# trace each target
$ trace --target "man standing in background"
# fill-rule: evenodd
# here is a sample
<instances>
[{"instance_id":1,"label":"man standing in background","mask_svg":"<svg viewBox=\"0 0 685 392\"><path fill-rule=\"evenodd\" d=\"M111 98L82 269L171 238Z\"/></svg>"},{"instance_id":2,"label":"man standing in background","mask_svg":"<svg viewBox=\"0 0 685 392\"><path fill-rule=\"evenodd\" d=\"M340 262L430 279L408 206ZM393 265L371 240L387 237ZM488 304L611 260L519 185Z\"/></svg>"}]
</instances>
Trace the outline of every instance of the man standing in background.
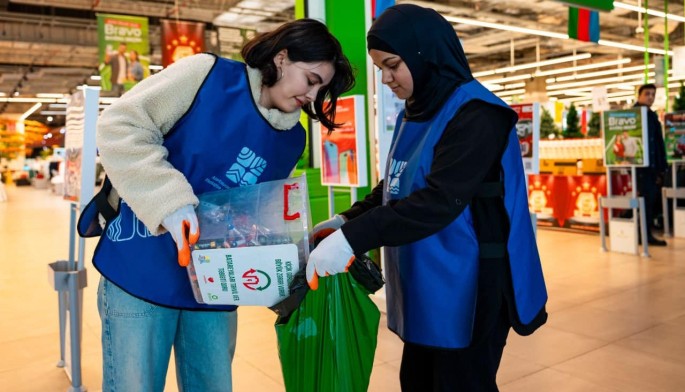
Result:
<instances>
[{"instance_id":1,"label":"man standing in background","mask_svg":"<svg viewBox=\"0 0 685 392\"><path fill-rule=\"evenodd\" d=\"M637 168L637 188L640 196L644 197L645 203L645 213L647 224L648 244L655 246L667 246L666 241L657 238L653 235L652 230L654 226L654 205L661 192L664 176L667 166L665 148L662 131L662 126L656 113L650 109L655 100L656 88L655 84L646 84L639 87L637 101L634 107L647 106L647 117L648 151L644 151L645 154L649 154L649 166L645 167Z\"/></svg>"}]
</instances>

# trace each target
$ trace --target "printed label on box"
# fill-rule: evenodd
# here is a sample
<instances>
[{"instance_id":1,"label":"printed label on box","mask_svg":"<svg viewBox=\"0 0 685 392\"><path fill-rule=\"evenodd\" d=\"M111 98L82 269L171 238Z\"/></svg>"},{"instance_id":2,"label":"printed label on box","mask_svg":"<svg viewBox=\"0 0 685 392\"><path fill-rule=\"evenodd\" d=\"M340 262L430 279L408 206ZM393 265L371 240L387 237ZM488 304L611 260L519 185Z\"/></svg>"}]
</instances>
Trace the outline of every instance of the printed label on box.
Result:
<instances>
[{"instance_id":1,"label":"printed label on box","mask_svg":"<svg viewBox=\"0 0 685 392\"><path fill-rule=\"evenodd\" d=\"M271 306L286 298L289 294L288 288L294 274L299 270L298 249L295 244L275 245L237 248L227 248L200 250L196 250L192 252L193 265L196 273L197 281L204 304L256 305Z\"/></svg>"}]
</instances>

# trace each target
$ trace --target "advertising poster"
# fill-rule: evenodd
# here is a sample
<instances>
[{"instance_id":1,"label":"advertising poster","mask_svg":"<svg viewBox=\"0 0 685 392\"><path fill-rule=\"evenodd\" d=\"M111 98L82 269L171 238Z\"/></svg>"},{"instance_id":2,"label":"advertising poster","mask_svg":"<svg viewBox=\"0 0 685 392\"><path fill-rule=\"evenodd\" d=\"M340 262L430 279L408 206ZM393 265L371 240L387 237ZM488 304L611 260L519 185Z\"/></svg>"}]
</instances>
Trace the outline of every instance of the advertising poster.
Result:
<instances>
[{"instance_id":1,"label":"advertising poster","mask_svg":"<svg viewBox=\"0 0 685 392\"><path fill-rule=\"evenodd\" d=\"M543 174L545 175L529 175L529 211L537 215L537 226L545 227L563 228L588 232L599 232L599 204L598 197L606 195L607 185L605 175L559 176Z\"/></svg>"},{"instance_id":2,"label":"advertising poster","mask_svg":"<svg viewBox=\"0 0 685 392\"><path fill-rule=\"evenodd\" d=\"M666 113L664 119L664 131L665 133L664 138L668 162L679 160L683 160L685 155L685 111L680 111L678 112Z\"/></svg>"},{"instance_id":3,"label":"advertising poster","mask_svg":"<svg viewBox=\"0 0 685 392\"><path fill-rule=\"evenodd\" d=\"M94 88L86 88L71 95L68 101L66 111L66 123L64 165L64 196L66 200L77 202L82 201L86 202L91 199L94 193L95 179L95 161L96 149L95 140L96 124L99 111L98 107L99 91Z\"/></svg>"},{"instance_id":4,"label":"advertising poster","mask_svg":"<svg viewBox=\"0 0 685 392\"><path fill-rule=\"evenodd\" d=\"M193 22L169 20L160 20L161 30L162 66L166 67L182 58L206 51L205 50L205 24L200 22Z\"/></svg>"},{"instance_id":5,"label":"advertising poster","mask_svg":"<svg viewBox=\"0 0 685 392\"><path fill-rule=\"evenodd\" d=\"M101 88L103 92L110 92L106 95L120 96L141 80L149 75L149 50L148 19L144 17L137 17L124 15L104 14L98 14L99 71L101 78Z\"/></svg>"},{"instance_id":6,"label":"advertising poster","mask_svg":"<svg viewBox=\"0 0 685 392\"><path fill-rule=\"evenodd\" d=\"M646 131L647 125L646 107L637 107L631 109L611 111L604 111L602 115L602 125L604 156L604 165L608 167L613 166L635 166L640 167L649 165L648 154L643 153L648 150L648 140Z\"/></svg>"},{"instance_id":7,"label":"advertising poster","mask_svg":"<svg viewBox=\"0 0 685 392\"><path fill-rule=\"evenodd\" d=\"M539 156L540 122L540 108L539 103L533 103L529 104L518 104L510 105L512 109L516 111L519 119L516 125L517 133L519 140L524 167L525 172L529 174L535 174L539 173Z\"/></svg>"},{"instance_id":8,"label":"advertising poster","mask_svg":"<svg viewBox=\"0 0 685 392\"><path fill-rule=\"evenodd\" d=\"M320 126L320 148L322 185L329 186L341 186L362 187L367 185L367 166L365 136L366 132L364 106L364 97L360 95L338 98L335 122L344 124L329 134L328 129Z\"/></svg>"},{"instance_id":9,"label":"advertising poster","mask_svg":"<svg viewBox=\"0 0 685 392\"><path fill-rule=\"evenodd\" d=\"M84 96L83 91L78 91L72 94L67 104L65 143L64 199L72 201L79 201L81 182L81 156L83 149L85 110Z\"/></svg>"}]
</instances>

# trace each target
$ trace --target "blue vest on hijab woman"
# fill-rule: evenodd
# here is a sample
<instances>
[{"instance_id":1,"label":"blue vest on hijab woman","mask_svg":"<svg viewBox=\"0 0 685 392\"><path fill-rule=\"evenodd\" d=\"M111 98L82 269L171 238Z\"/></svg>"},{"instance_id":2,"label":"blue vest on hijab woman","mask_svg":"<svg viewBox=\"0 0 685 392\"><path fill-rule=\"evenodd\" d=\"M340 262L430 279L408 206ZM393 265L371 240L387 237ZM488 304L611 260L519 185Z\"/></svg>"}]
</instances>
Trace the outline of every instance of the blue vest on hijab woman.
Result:
<instances>
[{"instance_id":1,"label":"blue vest on hijab woman","mask_svg":"<svg viewBox=\"0 0 685 392\"><path fill-rule=\"evenodd\" d=\"M287 178L304 149L305 141L304 129L299 123L290 130L280 131L273 128L257 109L251 93L245 65L234 61L218 58L198 92L190 108L168 133L163 143L169 152L167 160L187 178L195 194ZM130 294L156 304L177 308L194 309L233 310L236 306L199 305L194 298L186 269L178 265L176 245L169 233L153 237L125 201L121 199L117 218L108 222L95 251L94 265L102 275Z\"/></svg>"},{"instance_id":2,"label":"blue vest on hijab woman","mask_svg":"<svg viewBox=\"0 0 685 392\"><path fill-rule=\"evenodd\" d=\"M400 247L385 247L385 265L389 328L398 334L404 341L422 345L446 348L463 348L470 344L476 304L479 263L479 256L482 251L475 232L471 210L468 206L453 222L440 231L424 239ZM509 133L508 143L501 160L504 203L510 223L510 234L506 246L510 267L516 308L520 322L528 325L546 304L547 296L540 260L528 208L527 192L518 139L514 127ZM449 122L464 104L475 99L506 107L505 103L484 88L479 82L473 80L458 87L430 121L416 122L403 119L403 112L399 115L386 171L386 186L383 193L384 205L394 199L404 198L414 191L427 187L425 176L430 172L434 149Z\"/></svg>"}]
</instances>

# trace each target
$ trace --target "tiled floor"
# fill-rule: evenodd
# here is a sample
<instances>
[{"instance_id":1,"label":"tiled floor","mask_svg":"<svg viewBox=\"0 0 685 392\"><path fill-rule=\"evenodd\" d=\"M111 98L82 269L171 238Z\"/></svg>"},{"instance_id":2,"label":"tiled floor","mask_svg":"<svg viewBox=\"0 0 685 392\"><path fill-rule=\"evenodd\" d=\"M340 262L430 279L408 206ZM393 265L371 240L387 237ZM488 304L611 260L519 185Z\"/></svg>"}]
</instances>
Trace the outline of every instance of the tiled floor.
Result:
<instances>
[{"instance_id":1,"label":"tiled floor","mask_svg":"<svg viewBox=\"0 0 685 392\"><path fill-rule=\"evenodd\" d=\"M505 392L630 391L684 391L685 385L685 240L669 240L668 248L652 248L652 258L601 252L597 236L540 231L539 240L550 297L550 322L530 338L510 334L499 374L500 389ZM47 264L68 255L69 204L45 190L9 187L9 202L0 205L0 389L8 391L66 391L70 385L63 371L55 366L59 356L57 308L57 296L47 281ZM239 326L237 350L234 366L234 390L238 392L283 391L273 324L275 316L267 309L242 307L239 311ZM94 268L88 268L89 283L84 292L83 343L83 384L91 391L99 391L101 382L100 331L95 298L98 276ZM370 391L399 391L398 376L402 344L386 327L382 318ZM167 391L176 391L173 367L168 376ZM88 241L86 253L91 253L95 243Z\"/></svg>"}]
</instances>

